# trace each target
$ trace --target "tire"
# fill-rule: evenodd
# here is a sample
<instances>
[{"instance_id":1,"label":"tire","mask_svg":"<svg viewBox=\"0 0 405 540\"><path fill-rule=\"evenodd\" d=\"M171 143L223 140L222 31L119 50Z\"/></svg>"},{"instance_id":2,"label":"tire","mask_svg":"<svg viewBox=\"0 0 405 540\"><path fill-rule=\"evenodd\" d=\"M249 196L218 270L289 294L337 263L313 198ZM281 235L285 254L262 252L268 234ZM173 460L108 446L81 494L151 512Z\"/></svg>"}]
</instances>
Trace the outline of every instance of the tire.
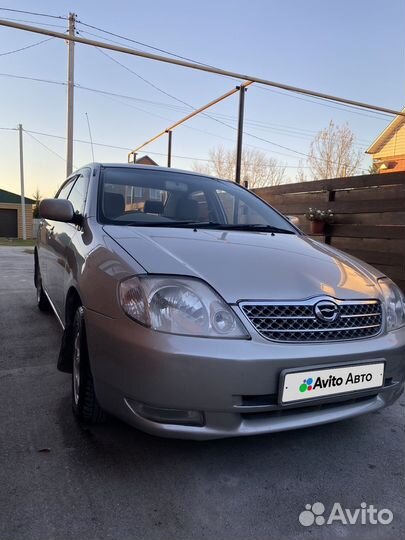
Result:
<instances>
[{"instance_id":1,"label":"tire","mask_svg":"<svg viewBox=\"0 0 405 540\"><path fill-rule=\"evenodd\" d=\"M93 379L90 368L85 328L84 315L83 307L79 306L76 311L73 322L72 334L73 344L72 367L72 406L73 412L77 419L84 422L94 424L102 423L106 419L106 414L101 408L97 400L94 387Z\"/></svg>"},{"instance_id":2,"label":"tire","mask_svg":"<svg viewBox=\"0 0 405 540\"><path fill-rule=\"evenodd\" d=\"M42 280L41 276L38 262L36 257L35 262L35 279L36 291L37 305L39 310L43 312L49 312L51 309L50 303L42 287Z\"/></svg>"}]
</instances>

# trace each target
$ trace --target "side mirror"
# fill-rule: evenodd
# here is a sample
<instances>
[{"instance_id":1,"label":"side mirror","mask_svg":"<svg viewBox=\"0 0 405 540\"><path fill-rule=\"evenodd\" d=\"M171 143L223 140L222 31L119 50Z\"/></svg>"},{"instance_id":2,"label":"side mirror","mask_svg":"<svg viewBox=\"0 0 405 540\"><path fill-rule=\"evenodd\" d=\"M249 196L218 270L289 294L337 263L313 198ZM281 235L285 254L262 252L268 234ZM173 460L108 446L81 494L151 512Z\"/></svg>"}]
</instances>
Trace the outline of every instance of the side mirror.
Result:
<instances>
[{"instance_id":1,"label":"side mirror","mask_svg":"<svg viewBox=\"0 0 405 540\"><path fill-rule=\"evenodd\" d=\"M63 222L76 222L76 215L73 208L72 204L69 200L63 199L43 199L40 203L39 208L39 212L41 217L46 219Z\"/></svg>"},{"instance_id":2,"label":"side mirror","mask_svg":"<svg viewBox=\"0 0 405 540\"><path fill-rule=\"evenodd\" d=\"M300 221L299 217L295 216L292 216L288 215L287 218L291 223L297 227L299 227Z\"/></svg>"}]
</instances>

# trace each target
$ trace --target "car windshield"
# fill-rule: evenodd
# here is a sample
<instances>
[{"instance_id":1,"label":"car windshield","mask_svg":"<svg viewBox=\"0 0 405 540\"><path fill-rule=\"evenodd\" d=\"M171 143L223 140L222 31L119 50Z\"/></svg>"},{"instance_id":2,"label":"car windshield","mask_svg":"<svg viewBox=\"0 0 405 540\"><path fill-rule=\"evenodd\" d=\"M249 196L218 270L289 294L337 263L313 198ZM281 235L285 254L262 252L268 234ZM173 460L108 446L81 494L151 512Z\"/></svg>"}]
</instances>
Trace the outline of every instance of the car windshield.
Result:
<instances>
[{"instance_id":1,"label":"car windshield","mask_svg":"<svg viewBox=\"0 0 405 540\"><path fill-rule=\"evenodd\" d=\"M104 167L102 171L99 198L99 219L102 223L131 226L192 227L279 232L292 234L296 233L296 229L284 218L259 198L232 182L182 172L123 167Z\"/></svg>"}]
</instances>

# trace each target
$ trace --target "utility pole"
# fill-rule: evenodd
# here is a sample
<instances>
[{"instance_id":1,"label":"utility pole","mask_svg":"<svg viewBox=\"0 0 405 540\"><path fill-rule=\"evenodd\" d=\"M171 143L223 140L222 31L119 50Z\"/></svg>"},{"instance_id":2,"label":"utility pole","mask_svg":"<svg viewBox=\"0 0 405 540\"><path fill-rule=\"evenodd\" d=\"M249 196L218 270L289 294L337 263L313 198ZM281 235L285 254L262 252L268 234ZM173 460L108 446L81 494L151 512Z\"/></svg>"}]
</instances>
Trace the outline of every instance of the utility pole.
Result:
<instances>
[{"instance_id":1,"label":"utility pole","mask_svg":"<svg viewBox=\"0 0 405 540\"><path fill-rule=\"evenodd\" d=\"M20 168L20 172L21 194L21 204L22 222L22 226L23 240L27 240L26 227L25 201L24 184L24 171L23 148L23 129L21 124L18 125L19 137L19 146Z\"/></svg>"},{"instance_id":2,"label":"utility pole","mask_svg":"<svg viewBox=\"0 0 405 540\"><path fill-rule=\"evenodd\" d=\"M242 148L243 138L244 109L245 96L246 88L243 84L239 88L239 109L238 122L237 145L236 159L235 182L240 184L241 180L241 168L242 154L243 146Z\"/></svg>"},{"instance_id":3,"label":"utility pole","mask_svg":"<svg viewBox=\"0 0 405 540\"><path fill-rule=\"evenodd\" d=\"M167 167L170 168L171 166L172 148L172 131L170 130L168 130L168 148L167 163Z\"/></svg>"},{"instance_id":4,"label":"utility pole","mask_svg":"<svg viewBox=\"0 0 405 540\"><path fill-rule=\"evenodd\" d=\"M66 176L70 176L73 168L73 133L74 111L74 52L75 42L69 39L68 44L68 62L67 85L67 137L66 160ZM68 35L74 37L75 35L76 15L73 13L69 13L68 24Z\"/></svg>"}]
</instances>

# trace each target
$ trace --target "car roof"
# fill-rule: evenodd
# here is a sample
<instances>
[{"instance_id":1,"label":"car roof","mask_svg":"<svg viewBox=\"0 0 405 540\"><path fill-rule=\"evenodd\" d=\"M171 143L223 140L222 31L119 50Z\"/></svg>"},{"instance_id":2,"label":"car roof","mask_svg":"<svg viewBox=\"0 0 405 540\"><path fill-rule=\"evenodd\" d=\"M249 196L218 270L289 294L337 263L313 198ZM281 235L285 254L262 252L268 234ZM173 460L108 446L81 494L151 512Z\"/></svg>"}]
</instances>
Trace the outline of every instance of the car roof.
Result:
<instances>
[{"instance_id":1,"label":"car roof","mask_svg":"<svg viewBox=\"0 0 405 540\"><path fill-rule=\"evenodd\" d=\"M225 179L221 179L210 175L188 170L179 169L159 166L151 165L138 164L126 163L111 163L93 162L82 166L80 169L88 167L95 168L103 167L114 168L127 168L141 170L155 170L159 171L172 172L176 173L208 178L225 181L232 181Z\"/></svg>"}]
</instances>

